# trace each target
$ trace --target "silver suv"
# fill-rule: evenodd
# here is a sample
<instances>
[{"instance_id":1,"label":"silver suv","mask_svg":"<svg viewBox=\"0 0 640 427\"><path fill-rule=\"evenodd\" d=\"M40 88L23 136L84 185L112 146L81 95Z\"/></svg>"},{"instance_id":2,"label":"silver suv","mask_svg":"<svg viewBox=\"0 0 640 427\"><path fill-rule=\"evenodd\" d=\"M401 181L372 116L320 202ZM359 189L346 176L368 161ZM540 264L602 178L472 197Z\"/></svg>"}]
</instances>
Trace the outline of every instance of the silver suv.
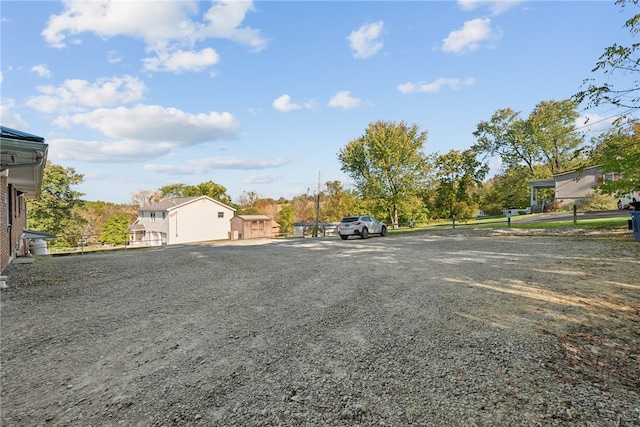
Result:
<instances>
[{"instance_id":1,"label":"silver suv","mask_svg":"<svg viewBox=\"0 0 640 427\"><path fill-rule=\"evenodd\" d=\"M368 238L370 234L380 234L380 236L387 236L387 226L383 223L368 215L363 215L361 216L351 216L343 218L338 228L338 233L343 240L347 240L349 236L358 236L363 239Z\"/></svg>"}]
</instances>

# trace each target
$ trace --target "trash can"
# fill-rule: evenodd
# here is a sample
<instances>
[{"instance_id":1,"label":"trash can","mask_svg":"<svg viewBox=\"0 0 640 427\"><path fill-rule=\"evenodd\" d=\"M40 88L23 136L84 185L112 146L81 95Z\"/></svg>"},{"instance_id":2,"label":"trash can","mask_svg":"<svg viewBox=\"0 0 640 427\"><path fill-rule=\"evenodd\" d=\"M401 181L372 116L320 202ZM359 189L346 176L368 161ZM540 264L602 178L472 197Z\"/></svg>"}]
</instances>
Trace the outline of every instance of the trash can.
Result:
<instances>
[{"instance_id":1,"label":"trash can","mask_svg":"<svg viewBox=\"0 0 640 427\"><path fill-rule=\"evenodd\" d=\"M32 255L34 256L47 255L47 246L45 241L41 239L33 239L29 245L29 249Z\"/></svg>"},{"instance_id":2,"label":"trash can","mask_svg":"<svg viewBox=\"0 0 640 427\"><path fill-rule=\"evenodd\" d=\"M632 219L631 220L632 224L632 228L634 235L635 241L639 241L640 243L640 210L636 210L631 212Z\"/></svg>"}]
</instances>

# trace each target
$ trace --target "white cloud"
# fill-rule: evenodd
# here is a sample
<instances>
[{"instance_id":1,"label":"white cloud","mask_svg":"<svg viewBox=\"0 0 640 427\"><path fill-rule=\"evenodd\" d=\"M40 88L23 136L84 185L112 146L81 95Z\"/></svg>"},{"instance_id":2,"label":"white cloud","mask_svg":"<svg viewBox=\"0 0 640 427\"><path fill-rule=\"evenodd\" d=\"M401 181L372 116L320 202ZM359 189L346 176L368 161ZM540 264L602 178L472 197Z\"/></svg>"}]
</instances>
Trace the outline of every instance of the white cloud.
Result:
<instances>
[{"instance_id":1,"label":"white cloud","mask_svg":"<svg viewBox=\"0 0 640 427\"><path fill-rule=\"evenodd\" d=\"M254 10L252 1L223 0L215 3L205 14L205 19L210 23L201 29L200 34L202 38L214 37L228 39L235 42L249 47L254 51L258 51L263 50L266 46L267 41L263 38L258 30L248 27L241 27L242 22L248 12Z\"/></svg>"},{"instance_id":2,"label":"white cloud","mask_svg":"<svg viewBox=\"0 0 640 427\"><path fill-rule=\"evenodd\" d=\"M172 175L179 175L202 174L217 170L250 170L259 169L276 168L286 164L286 160L282 159L255 159L231 157L208 157L210 158L192 159L187 159L184 163L179 165L173 164L149 164L144 166L144 169L153 172Z\"/></svg>"},{"instance_id":3,"label":"white cloud","mask_svg":"<svg viewBox=\"0 0 640 427\"><path fill-rule=\"evenodd\" d=\"M462 29L451 32L443 41L442 50L449 53L461 54L476 50L480 47L480 43L489 39L496 38L491 29L491 20L488 18L479 18L465 22Z\"/></svg>"},{"instance_id":4,"label":"white cloud","mask_svg":"<svg viewBox=\"0 0 640 427\"><path fill-rule=\"evenodd\" d=\"M239 126L234 116L227 112L220 113L212 112L205 114L192 114L173 108L167 108L155 105L138 105L131 108L121 107L110 109L99 109L86 113L76 114L68 118L69 123L97 130L110 137L137 140L147 142L165 142L173 146L187 146L218 139L228 139L235 135Z\"/></svg>"},{"instance_id":5,"label":"white cloud","mask_svg":"<svg viewBox=\"0 0 640 427\"><path fill-rule=\"evenodd\" d=\"M263 174L253 173L246 177L243 181L244 184L269 184L274 182L282 178L282 175L270 174Z\"/></svg>"},{"instance_id":6,"label":"white cloud","mask_svg":"<svg viewBox=\"0 0 640 427\"><path fill-rule=\"evenodd\" d=\"M288 94L284 94L279 97L273 101L272 106L277 110L283 112L287 112L304 108L305 109L312 109L316 107L315 101L308 101L301 104L292 102L291 98Z\"/></svg>"},{"instance_id":7,"label":"white cloud","mask_svg":"<svg viewBox=\"0 0 640 427\"><path fill-rule=\"evenodd\" d=\"M2 99L2 102L0 104L0 123L4 126L11 128L22 130L27 130L27 123L21 118L20 114L14 111L15 103L13 99Z\"/></svg>"},{"instance_id":8,"label":"white cloud","mask_svg":"<svg viewBox=\"0 0 640 427\"><path fill-rule=\"evenodd\" d=\"M616 117L604 117L597 114L586 114L576 119L575 124L576 129L582 132L587 133L589 132L594 133L599 133L607 130L611 128L614 124Z\"/></svg>"},{"instance_id":9,"label":"white cloud","mask_svg":"<svg viewBox=\"0 0 640 427\"><path fill-rule=\"evenodd\" d=\"M62 113L68 111L80 111L87 107L92 108L124 104L141 100L146 89L144 83L137 78L129 76L124 77L102 78L93 83L78 79L66 80L62 85L57 87L52 85L36 87L41 94L27 100L26 105L43 113Z\"/></svg>"},{"instance_id":10,"label":"white cloud","mask_svg":"<svg viewBox=\"0 0 640 427\"><path fill-rule=\"evenodd\" d=\"M114 64L122 61L122 56L117 51L113 50L112 50L107 53L107 62L111 64Z\"/></svg>"},{"instance_id":11,"label":"white cloud","mask_svg":"<svg viewBox=\"0 0 640 427\"><path fill-rule=\"evenodd\" d=\"M47 66L44 64L40 64L36 65L31 68L31 72L33 72L37 74L41 77L47 78L51 77L51 73Z\"/></svg>"},{"instance_id":12,"label":"white cloud","mask_svg":"<svg viewBox=\"0 0 640 427\"><path fill-rule=\"evenodd\" d=\"M52 157L68 160L78 160L96 162L137 162L168 154L177 148L197 145L209 141L235 138L239 127L237 120L229 113L190 114L174 108L165 108L154 105L138 105L132 108L120 107L113 109L99 109L86 113L77 114L61 118L55 122L59 125L81 125L100 132L110 139L99 141L83 141L60 139L51 141L52 147Z\"/></svg>"},{"instance_id":13,"label":"white cloud","mask_svg":"<svg viewBox=\"0 0 640 427\"><path fill-rule=\"evenodd\" d=\"M212 48L206 48L198 52L178 50L171 52L161 52L154 58L147 58L143 59L145 71L167 71L177 73L185 71L191 71L196 72L201 71L215 64L219 61L219 56Z\"/></svg>"},{"instance_id":14,"label":"white cloud","mask_svg":"<svg viewBox=\"0 0 640 427\"><path fill-rule=\"evenodd\" d=\"M258 29L241 26L246 14L253 9L253 3L249 1L221 0L214 2L209 10L199 19L199 2L195 0L167 1L116 1L98 0L92 1L64 0L64 12L50 17L46 27L41 34L47 43L52 47L61 48L66 46L71 38L71 43L78 42L78 36L84 33L92 33L104 39L108 39L116 36L125 36L144 40L147 46L147 51L154 52L159 59L156 64L149 69L156 71L172 71L178 62L180 70L186 71L188 65L193 65L195 71L202 70L204 64L211 64L213 49L200 51L198 59L182 54L193 48L196 42L214 38L222 38L247 46L253 51L260 51L266 47L267 42ZM170 58L174 60L167 62L163 58Z\"/></svg>"},{"instance_id":15,"label":"white cloud","mask_svg":"<svg viewBox=\"0 0 640 427\"><path fill-rule=\"evenodd\" d=\"M345 109L355 108L361 104L361 100L357 98L352 97L350 91L339 91L330 100L328 105L331 107L337 107Z\"/></svg>"},{"instance_id":16,"label":"white cloud","mask_svg":"<svg viewBox=\"0 0 640 427\"><path fill-rule=\"evenodd\" d=\"M398 86L399 91L405 94L420 92L434 93L439 92L441 88L446 86L455 90L459 89L463 86L472 85L475 83L475 79L471 78L467 78L462 80L457 78L440 78L430 83L421 82L415 83L409 82Z\"/></svg>"},{"instance_id":17,"label":"white cloud","mask_svg":"<svg viewBox=\"0 0 640 427\"><path fill-rule=\"evenodd\" d=\"M458 0L458 5L464 10L474 10L480 7L487 6L490 10L492 15L498 15L503 13L510 9L516 5L522 2L522 0Z\"/></svg>"},{"instance_id":18,"label":"white cloud","mask_svg":"<svg viewBox=\"0 0 640 427\"><path fill-rule=\"evenodd\" d=\"M277 110L283 112L288 112L294 110L301 109L302 107L301 105L297 104L291 102L291 98L288 94L284 94L273 101L272 106Z\"/></svg>"},{"instance_id":19,"label":"white cloud","mask_svg":"<svg viewBox=\"0 0 640 427\"><path fill-rule=\"evenodd\" d=\"M368 58L378 53L383 46L383 43L380 38L384 24L382 20L374 23L362 25L359 29L352 31L350 35L346 38L350 41L350 46L354 53L354 58Z\"/></svg>"}]
</instances>

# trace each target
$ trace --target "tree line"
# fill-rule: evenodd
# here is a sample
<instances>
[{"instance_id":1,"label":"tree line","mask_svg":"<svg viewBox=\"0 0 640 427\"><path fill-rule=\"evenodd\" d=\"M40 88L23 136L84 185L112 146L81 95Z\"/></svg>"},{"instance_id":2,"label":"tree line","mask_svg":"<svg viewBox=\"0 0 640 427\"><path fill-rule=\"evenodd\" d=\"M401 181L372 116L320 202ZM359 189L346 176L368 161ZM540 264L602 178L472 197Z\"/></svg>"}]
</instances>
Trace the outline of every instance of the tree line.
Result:
<instances>
[{"instance_id":1,"label":"tree line","mask_svg":"<svg viewBox=\"0 0 640 427\"><path fill-rule=\"evenodd\" d=\"M56 245L74 246L87 236L102 243L121 244L127 233L127 227L136 217L138 208L169 198L205 195L235 208L238 214L265 214L275 219L284 231L291 231L294 222L313 222L316 218L328 222L338 221L344 216L366 212L394 226L409 222L421 223L442 218L471 219L480 209L487 214L499 214L503 208L521 208L529 205L529 180L550 177L557 173L597 166L605 173L616 173L619 179L601 183L599 194L614 195L640 188L640 121L632 116L640 106L638 73L640 66L637 56L640 42L629 46L614 45L606 49L593 70L609 77L624 75L632 79L609 79L607 83L598 84L596 79L587 79L579 92L569 99L540 101L527 115L509 108L499 109L489 118L480 122L473 133L475 142L469 149L427 154L428 131L413 124L379 120L368 124L362 135L348 142L337 154L341 169L353 181L353 189L348 189L339 181L329 181L315 194L304 193L289 200L265 198L255 191L244 191L234 203L223 185L208 181L196 185L172 184L153 190L144 189L134 193L130 204L82 201L82 193L73 190L84 178L73 169L49 163L45 168L40 199L29 201L29 228L52 232L60 236ZM588 140L577 120L580 116L579 105L590 107L610 105L621 111L611 128ZM636 36L640 30L640 14L636 14L623 24ZM487 181L488 160L500 159L502 169ZM621 7L637 7L640 0L617 0ZM613 82L628 82L630 87L614 86Z\"/></svg>"}]
</instances>

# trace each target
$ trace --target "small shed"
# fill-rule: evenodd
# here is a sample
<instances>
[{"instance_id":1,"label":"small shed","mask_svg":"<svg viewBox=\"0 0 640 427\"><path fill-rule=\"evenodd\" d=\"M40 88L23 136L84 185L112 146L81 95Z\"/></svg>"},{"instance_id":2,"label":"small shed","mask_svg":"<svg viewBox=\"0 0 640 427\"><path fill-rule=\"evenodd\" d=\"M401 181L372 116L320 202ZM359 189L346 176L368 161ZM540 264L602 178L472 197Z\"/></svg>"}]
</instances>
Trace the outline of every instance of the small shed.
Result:
<instances>
[{"instance_id":1,"label":"small shed","mask_svg":"<svg viewBox=\"0 0 640 427\"><path fill-rule=\"evenodd\" d=\"M279 234L279 225L270 217L266 215L237 215L230 220L231 224L230 239L241 239L271 238Z\"/></svg>"}]
</instances>

